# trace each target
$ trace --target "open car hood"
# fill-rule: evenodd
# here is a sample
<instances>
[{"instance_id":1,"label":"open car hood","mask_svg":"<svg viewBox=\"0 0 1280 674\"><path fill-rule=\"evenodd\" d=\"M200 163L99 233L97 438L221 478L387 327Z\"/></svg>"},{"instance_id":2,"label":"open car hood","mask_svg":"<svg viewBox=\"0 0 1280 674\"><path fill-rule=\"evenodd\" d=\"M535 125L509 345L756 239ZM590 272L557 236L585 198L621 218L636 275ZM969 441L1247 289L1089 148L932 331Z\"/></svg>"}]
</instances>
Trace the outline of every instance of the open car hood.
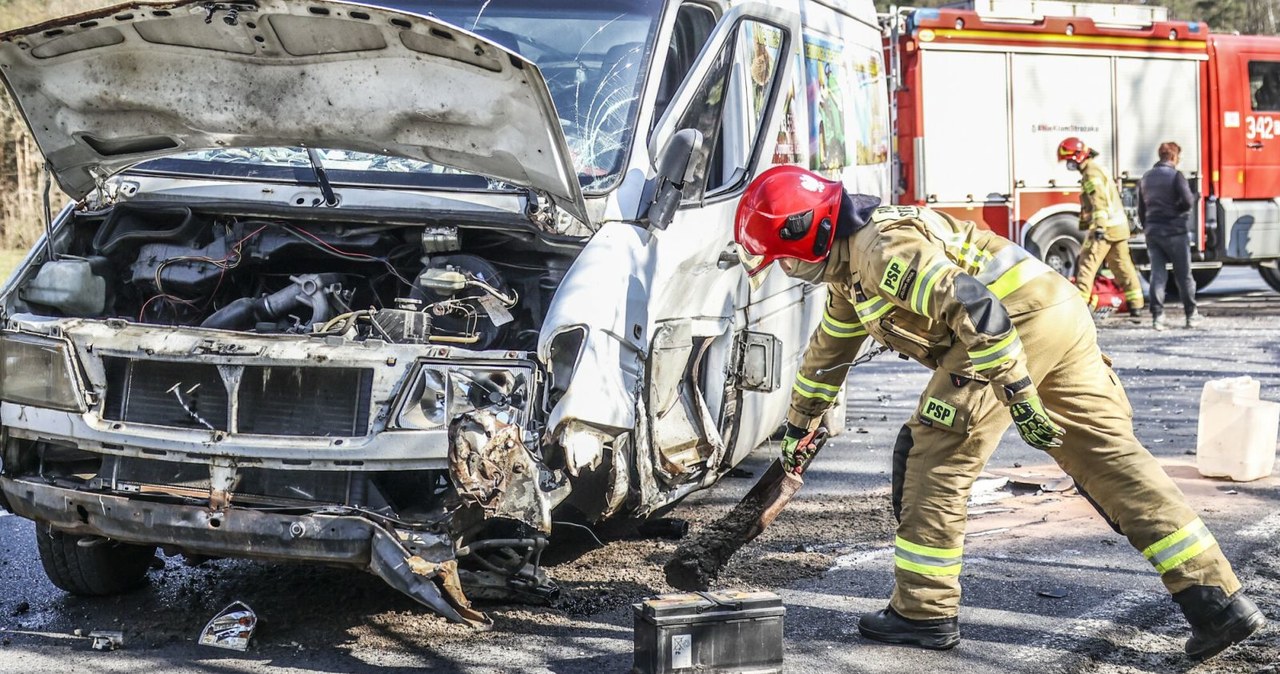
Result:
<instances>
[{"instance_id":1,"label":"open car hood","mask_svg":"<svg viewBox=\"0 0 1280 674\"><path fill-rule=\"evenodd\" d=\"M202 149L280 146L328 148L406 157L488 176L538 191L579 220L587 222L580 185L547 87L536 65L498 45L449 24L421 15L328 0L265 0L211 3L203 0L151 4L131 3L0 34L0 74L18 103L58 183L77 200L87 194L104 178L144 160Z\"/></svg>"}]
</instances>

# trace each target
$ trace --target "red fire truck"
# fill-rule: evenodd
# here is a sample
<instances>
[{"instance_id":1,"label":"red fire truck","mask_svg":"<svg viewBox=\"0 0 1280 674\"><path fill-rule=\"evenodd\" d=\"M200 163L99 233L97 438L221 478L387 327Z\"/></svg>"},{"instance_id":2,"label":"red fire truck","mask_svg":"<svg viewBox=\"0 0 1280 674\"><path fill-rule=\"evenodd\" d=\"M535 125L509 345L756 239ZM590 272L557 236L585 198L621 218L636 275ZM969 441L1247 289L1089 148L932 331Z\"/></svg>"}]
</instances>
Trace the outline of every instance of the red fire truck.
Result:
<instances>
[{"instance_id":1,"label":"red fire truck","mask_svg":"<svg viewBox=\"0 0 1280 674\"><path fill-rule=\"evenodd\" d=\"M1227 264L1255 264L1268 284L1280 291L1280 85L1280 38L1212 34L1204 23L1168 20L1164 8L1027 0L984 0L956 9L895 9L887 19L886 44L893 79L892 105L897 144L895 178L899 203L926 205L984 224L1031 249L1065 275L1071 274L1083 235L1078 229L1079 177L1056 160L1056 145L1066 136L1078 136L1098 152L1119 181L1136 224L1136 182L1155 162L1157 145L1172 139L1184 148L1180 165L1197 195L1196 232L1191 241L1196 277L1203 287ZM1136 262L1145 267L1145 250L1139 238L1133 242Z\"/></svg>"}]
</instances>

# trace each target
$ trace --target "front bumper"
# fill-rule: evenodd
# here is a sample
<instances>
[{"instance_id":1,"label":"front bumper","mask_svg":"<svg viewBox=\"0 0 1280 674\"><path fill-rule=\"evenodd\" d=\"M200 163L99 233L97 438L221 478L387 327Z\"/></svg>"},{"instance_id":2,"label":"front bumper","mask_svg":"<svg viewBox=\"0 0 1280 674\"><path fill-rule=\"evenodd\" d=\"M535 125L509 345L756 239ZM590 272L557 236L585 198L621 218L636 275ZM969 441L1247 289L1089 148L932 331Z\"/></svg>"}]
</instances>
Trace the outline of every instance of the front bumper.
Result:
<instances>
[{"instance_id":1,"label":"front bumper","mask_svg":"<svg viewBox=\"0 0 1280 674\"><path fill-rule=\"evenodd\" d=\"M369 566L374 530L382 527L367 519L357 516L317 514L288 515L238 508L215 511L205 506L178 505L64 488L22 479L0 478L0 492L16 514L73 534L99 536L130 543L175 547L187 553L221 557L246 557L264 560L309 562L365 568Z\"/></svg>"},{"instance_id":2,"label":"front bumper","mask_svg":"<svg viewBox=\"0 0 1280 674\"><path fill-rule=\"evenodd\" d=\"M189 554L318 563L358 567L369 571L446 618L475 626L490 624L486 615L472 610L460 587L452 540L446 535L393 530L363 516L320 514L280 514L233 507L218 511L201 506L171 504L100 493L83 492L25 479L0 477L0 494L16 514L73 534L99 536L130 543L175 547Z\"/></svg>"}]
</instances>

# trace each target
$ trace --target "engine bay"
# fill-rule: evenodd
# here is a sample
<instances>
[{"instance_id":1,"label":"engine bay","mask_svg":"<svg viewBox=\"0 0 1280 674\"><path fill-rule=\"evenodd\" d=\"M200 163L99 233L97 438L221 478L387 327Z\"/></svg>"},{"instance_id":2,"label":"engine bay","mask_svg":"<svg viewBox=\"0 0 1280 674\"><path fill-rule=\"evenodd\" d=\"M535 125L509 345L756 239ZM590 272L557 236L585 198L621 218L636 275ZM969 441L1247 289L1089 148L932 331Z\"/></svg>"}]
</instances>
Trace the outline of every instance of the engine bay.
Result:
<instances>
[{"instance_id":1,"label":"engine bay","mask_svg":"<svg viewBox=\"0 0 1280 674\"><path fill-rule=\"evenodd\" d=\"M101 211L77 213L56 239L55 252L23 280L9 310L48 316L122 319L143 324L200 327L253 333L337 336L355 340L379 339L395 343L454 345L476 350L495 349L533 350L549 302L578 249L517 227L449 225L357 219L327 220L266 217L187 207L122 204Z\"/></svg>"}]
</instances>

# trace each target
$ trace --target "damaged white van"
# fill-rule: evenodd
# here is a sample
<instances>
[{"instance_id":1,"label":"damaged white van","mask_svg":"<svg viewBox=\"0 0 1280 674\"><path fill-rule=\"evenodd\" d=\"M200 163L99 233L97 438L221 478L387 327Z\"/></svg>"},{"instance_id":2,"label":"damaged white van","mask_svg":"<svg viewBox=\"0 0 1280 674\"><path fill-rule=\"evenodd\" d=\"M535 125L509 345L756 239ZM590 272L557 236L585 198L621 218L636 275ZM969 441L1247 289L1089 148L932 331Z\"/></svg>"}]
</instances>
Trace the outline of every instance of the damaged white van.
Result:
<instances>
[{"instance_id":1,"label":"damaged white van","mask_svg":"<svg viewBox=\"0 0 1280 674\"><path fill-rule=\"evenodd\" d=\"M40 553L52 582L76 594L111 594L140 583L157 546L172 554L302 561L365 568L453 621L484 623L469 596L548 599L557 591L538 563L554 521L652 517L718 479L778 427L801 351L822 310L824 293L776 273L750 284L732 240L732 213L748 180L773 162L802 163L876 195L888 192L888 107L879 33L870 1L733 3L710 0L443 0L354 4L322 0L190 1L119 6L0 35L0 74L45 154L49 175L75 202L49 217L47 236L31 252L0 295L0 505L37 522Z\"/></svg>"}]
</instances>

